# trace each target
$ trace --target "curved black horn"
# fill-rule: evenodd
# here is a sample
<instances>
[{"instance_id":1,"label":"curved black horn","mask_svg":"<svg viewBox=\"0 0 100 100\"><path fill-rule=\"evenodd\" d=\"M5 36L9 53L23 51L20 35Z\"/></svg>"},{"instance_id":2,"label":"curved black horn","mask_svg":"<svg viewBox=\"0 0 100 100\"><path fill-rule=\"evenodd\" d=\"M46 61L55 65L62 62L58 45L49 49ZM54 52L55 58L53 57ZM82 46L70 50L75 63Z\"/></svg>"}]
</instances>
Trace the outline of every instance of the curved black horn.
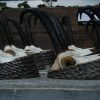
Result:
<instances>
[{"instance_id":1,"label":"curved black horn","mask_svg":"<svg viewBox=\"0 0 100 100\"><path fill-rule=\"evenodd\" d=\"M28 40L28 45L32 45L34 43L30 29L30 26L28 21L25 17L25 15L29 13L33 13L33 10L31 9L27 9L23 11L20 15L20 22L22 25L24 21L25 28L26 30L25 34L26 32L27 42Z\"/></svg>"},{"instance_id":2,"label":"curved black horn","mask_svg":"<svg viewBox=\"0 0 100 100\"><path fill-rule=\"evenodd\" d=\"M28 21L27 22L29 26L30 28L31 26L31 19L34 15L34 25L36 25L38 18L38 16L37 16L32 13L32 14L28 16Z\"/></svg>"},{"instance_id":3,"label":"curved black horn","mask_svg":"<svg viewBox=\"0 0 100 100\"><path fill-rule=\"evenodd\" d=\"M7 21L12 23L16 28L19 34L22 41L24 48L27 44L27 41L25 36L24 35L23 29L22 28L20 24L13 18L7 18Z\"/></svg>"},{"instance_id":4,"label":"curved black horn","mask_svg":"<svg viewBox=\"0 0 100 100\"><path fill-rule=\"evenodd\" d=\"M64 31L61 25L61 24L57 18L57 17L46 12L42 11L41 12L42 16L44 16L44 20L46 20L47 19L49 23L50 24L52 24L48 27L52 27L52 29L56 37L59 42L59 45L61 45L63 51L64 50L68 49L67 45L68 47L66 40L64 36ZM40 19L40 21L41 21L41 20Z\"/></svg>"},{"instance_id":5,"label":"curved black horn","mask_svg":"<svg viewBox=\"0 0 100 100\"><path fill-rule=\"evenodd\" d=\"M3 24L1 19L0 22L0 33L2 45L1 43L2 48L1 46L2 50L6 44L7 46L8 42L7 44L5 40L6 37L4 31L4 29Z\"/></svg>"},{"instance_id":6,"label":"curved black horn","mask_svg":"<svg viewBox=\"0 0 100 100\"><path fill-rule=\"evenodd\" d=\"M7 37L9 44L9 45L13 44L13 40L9 33L10 33L9 25L8 25L5 14L1 11L0 10L0 15L2 20L4 31L6 37Z\"/></svg>"},{"instance_id":7,"label":"curved black horn","mask_svg":"<svg viewBox=\"0 0 100 100\"><path fill-rule=\"evenodd\" d=\"M73 39L72 30L71 21L69 17L68 16L64 16L62 19L61 23L64 28L64 25L67 29L66 38L68 41L69 45L73 44Z\"/></svg>"},{"instance_id":8,"label":"curved black horn","mask_svg":"<svg viewBox=\"0 0 100 100\"><path fill-rule=\"evenodd\" d=\"M92 20L87 23L87 28L91 23L92 25L92 32L94 30L96 33L97 41L99 45L100 43L100 20L94 19Z\"/></svg>"},{"instance_id":9,"label":"curved black horn","mask_svg":"<svg viewBox=\"0 0 100 100\"><path fill-rule=\"evenodd\" d=\"M79 8L78 13L77 11L76 17L78 18L79 13L80 15L80 20L83 12L84 13L86 14L90 17L91 21L92 19L96 19L95 16L96 15L100 20L100 8L99 10L94 7L90 6L86 6L86 7Z\"/></svg>"},{"instance_id":10,"label":"curved black horn","mask_svg":"<svg viewBox=\"0 0 100 100\"><path fill-rule=\"evenodd\" d=\"M77 17L80 13L80 20L81 18L83 13L89 16L90 20L94 19L95 17L94 18L94 13L91 13L91 12L87 10L82 10L84 11L80 11L77 13Z\"/></svg>"},{"instance_id":11,"label":"curved black horn","mask_svg":"<svg viewBox=\"0 0 100 100\"><path fill-rule=\"evenodd\" d=\"M42 11L34 9L28 10L30 9L27 10L22 13L20 19L21 17L21 21L22 19L24 15L24 14L28 12L28 13L32 13L37 16L40 20L41 22L47 30L50 37L52 41L54 47L57 52L59 52L59 50L64 50L65 48L65 42L67 47L67 44L64 39L63 37L60 29L58 30L57 28L61 27L59 25L58 27L57 19L55 19L55 18L50 16L49 14L44 11ZM62 37L62 41L61 39ZM62 42L63 40L63 44Z\"/></svg>"}]
</instances>

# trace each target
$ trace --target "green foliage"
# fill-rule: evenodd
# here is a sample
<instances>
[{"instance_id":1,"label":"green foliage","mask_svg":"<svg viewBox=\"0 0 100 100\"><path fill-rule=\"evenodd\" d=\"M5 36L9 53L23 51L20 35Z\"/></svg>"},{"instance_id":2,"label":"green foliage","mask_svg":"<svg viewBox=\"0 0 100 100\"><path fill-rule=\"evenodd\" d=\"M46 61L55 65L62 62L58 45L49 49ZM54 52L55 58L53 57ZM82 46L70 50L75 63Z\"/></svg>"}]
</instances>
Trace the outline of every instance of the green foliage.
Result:
<instances>
[{"instance_id":1,"label":"green foliage","mask_svg":"<svg viewBox=\"0 0 100 100\"><path fill-rule=\"evenodd\" d=\"M57 0L41 0L47 3L48 7L52 7L52 1L55 2L57 2Z\"/></svg>"},{"instance_id":2,"label":"green foliage","mask_svg":"<svg viewBox=\"0 0 100 100\"><path fill-rule=\"evenodd\" d=\"M2 7L1 10L13 9L11 7Z\"/></svg>"},{"instance_id":3,"label":"green foliage","mask_svg":"<svg viewBox=\"0 0 100 100\"><path fill-rule=\"evenodd\" d=\"M1 3L0 1L0 9L3 10L10 9L12 7L7 7L6 3Z\"/></svg>"},{"instance_id":4,"label":"green foliage","mask_svg":"<svg viewBox=\"0 0 100 100\"><path fill-rule=\"evenodd\" d=\"M0 8L5 7L6 7L6 3L0 3Z\"/></svg>"},{"instance_id":5,"label":"green foliage","mask_svg":"<svg viewBox=\"0 0 100 100\"><path fill-rule=\"evenodd\" d=\"M20 8L30 8L30 6L27 1L25 1L23 2L18 4L17 7Z\"/></svg>"}]
</instances>

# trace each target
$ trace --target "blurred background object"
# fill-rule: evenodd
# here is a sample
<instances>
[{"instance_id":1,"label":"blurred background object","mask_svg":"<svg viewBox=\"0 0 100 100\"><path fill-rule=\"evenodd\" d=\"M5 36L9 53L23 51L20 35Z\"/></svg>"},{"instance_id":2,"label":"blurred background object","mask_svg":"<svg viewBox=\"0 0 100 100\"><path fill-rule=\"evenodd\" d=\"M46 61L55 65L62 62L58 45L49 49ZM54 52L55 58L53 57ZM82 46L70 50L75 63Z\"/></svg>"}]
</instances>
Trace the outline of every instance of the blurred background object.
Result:
<instances>
[{"instance_id":1,"label":"blurred background object","mask_svg":"<svg viewBox=\"0 0 100 100\"><path fill-rule=\"evenodd\" d=\"M68 0L53 0L50 2L50 0L0 0L0 2L1 2L5 3L5 1L8 7L12 7L16 8L18 4L23 2L26 1L27 1L30 6L33 7L38 7L38 5L42 4L40 5L45 4L44 1L46 1L52 5L53 7L58 6L72 7L73 6L84 6L89 5L93 6L94 5L98 5L100 2L100 0L70 0L72 1ZM56 1L58 2L53 2L52 4L52 1Z\"/></svg>"}]
</instances>

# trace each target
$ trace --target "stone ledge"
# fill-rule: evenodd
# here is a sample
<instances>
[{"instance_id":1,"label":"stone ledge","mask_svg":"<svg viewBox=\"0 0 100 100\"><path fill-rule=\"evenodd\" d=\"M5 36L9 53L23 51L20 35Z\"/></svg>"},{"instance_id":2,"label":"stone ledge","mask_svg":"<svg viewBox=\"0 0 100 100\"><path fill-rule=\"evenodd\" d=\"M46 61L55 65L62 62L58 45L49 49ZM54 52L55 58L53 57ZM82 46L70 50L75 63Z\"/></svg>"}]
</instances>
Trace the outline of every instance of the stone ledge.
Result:
<instances>
[{"instance_id":1,"label":"stone ledge","mask_svg":"<svg viewBox=\"0 0 100 100\"><path fill-rule=\"evenodd\" d=\"M57 79L41 78L32 78L34 79L30 78L32 79L26 79L10 80L0 80L0 89L46 89L61 90L80 90L78 91L83 90L81 91L85 90L87 91L91 90L89 91L94 90L92 91L96 90L100 90L100 80L69 80Z\"/></svg>"}]
</instances>

